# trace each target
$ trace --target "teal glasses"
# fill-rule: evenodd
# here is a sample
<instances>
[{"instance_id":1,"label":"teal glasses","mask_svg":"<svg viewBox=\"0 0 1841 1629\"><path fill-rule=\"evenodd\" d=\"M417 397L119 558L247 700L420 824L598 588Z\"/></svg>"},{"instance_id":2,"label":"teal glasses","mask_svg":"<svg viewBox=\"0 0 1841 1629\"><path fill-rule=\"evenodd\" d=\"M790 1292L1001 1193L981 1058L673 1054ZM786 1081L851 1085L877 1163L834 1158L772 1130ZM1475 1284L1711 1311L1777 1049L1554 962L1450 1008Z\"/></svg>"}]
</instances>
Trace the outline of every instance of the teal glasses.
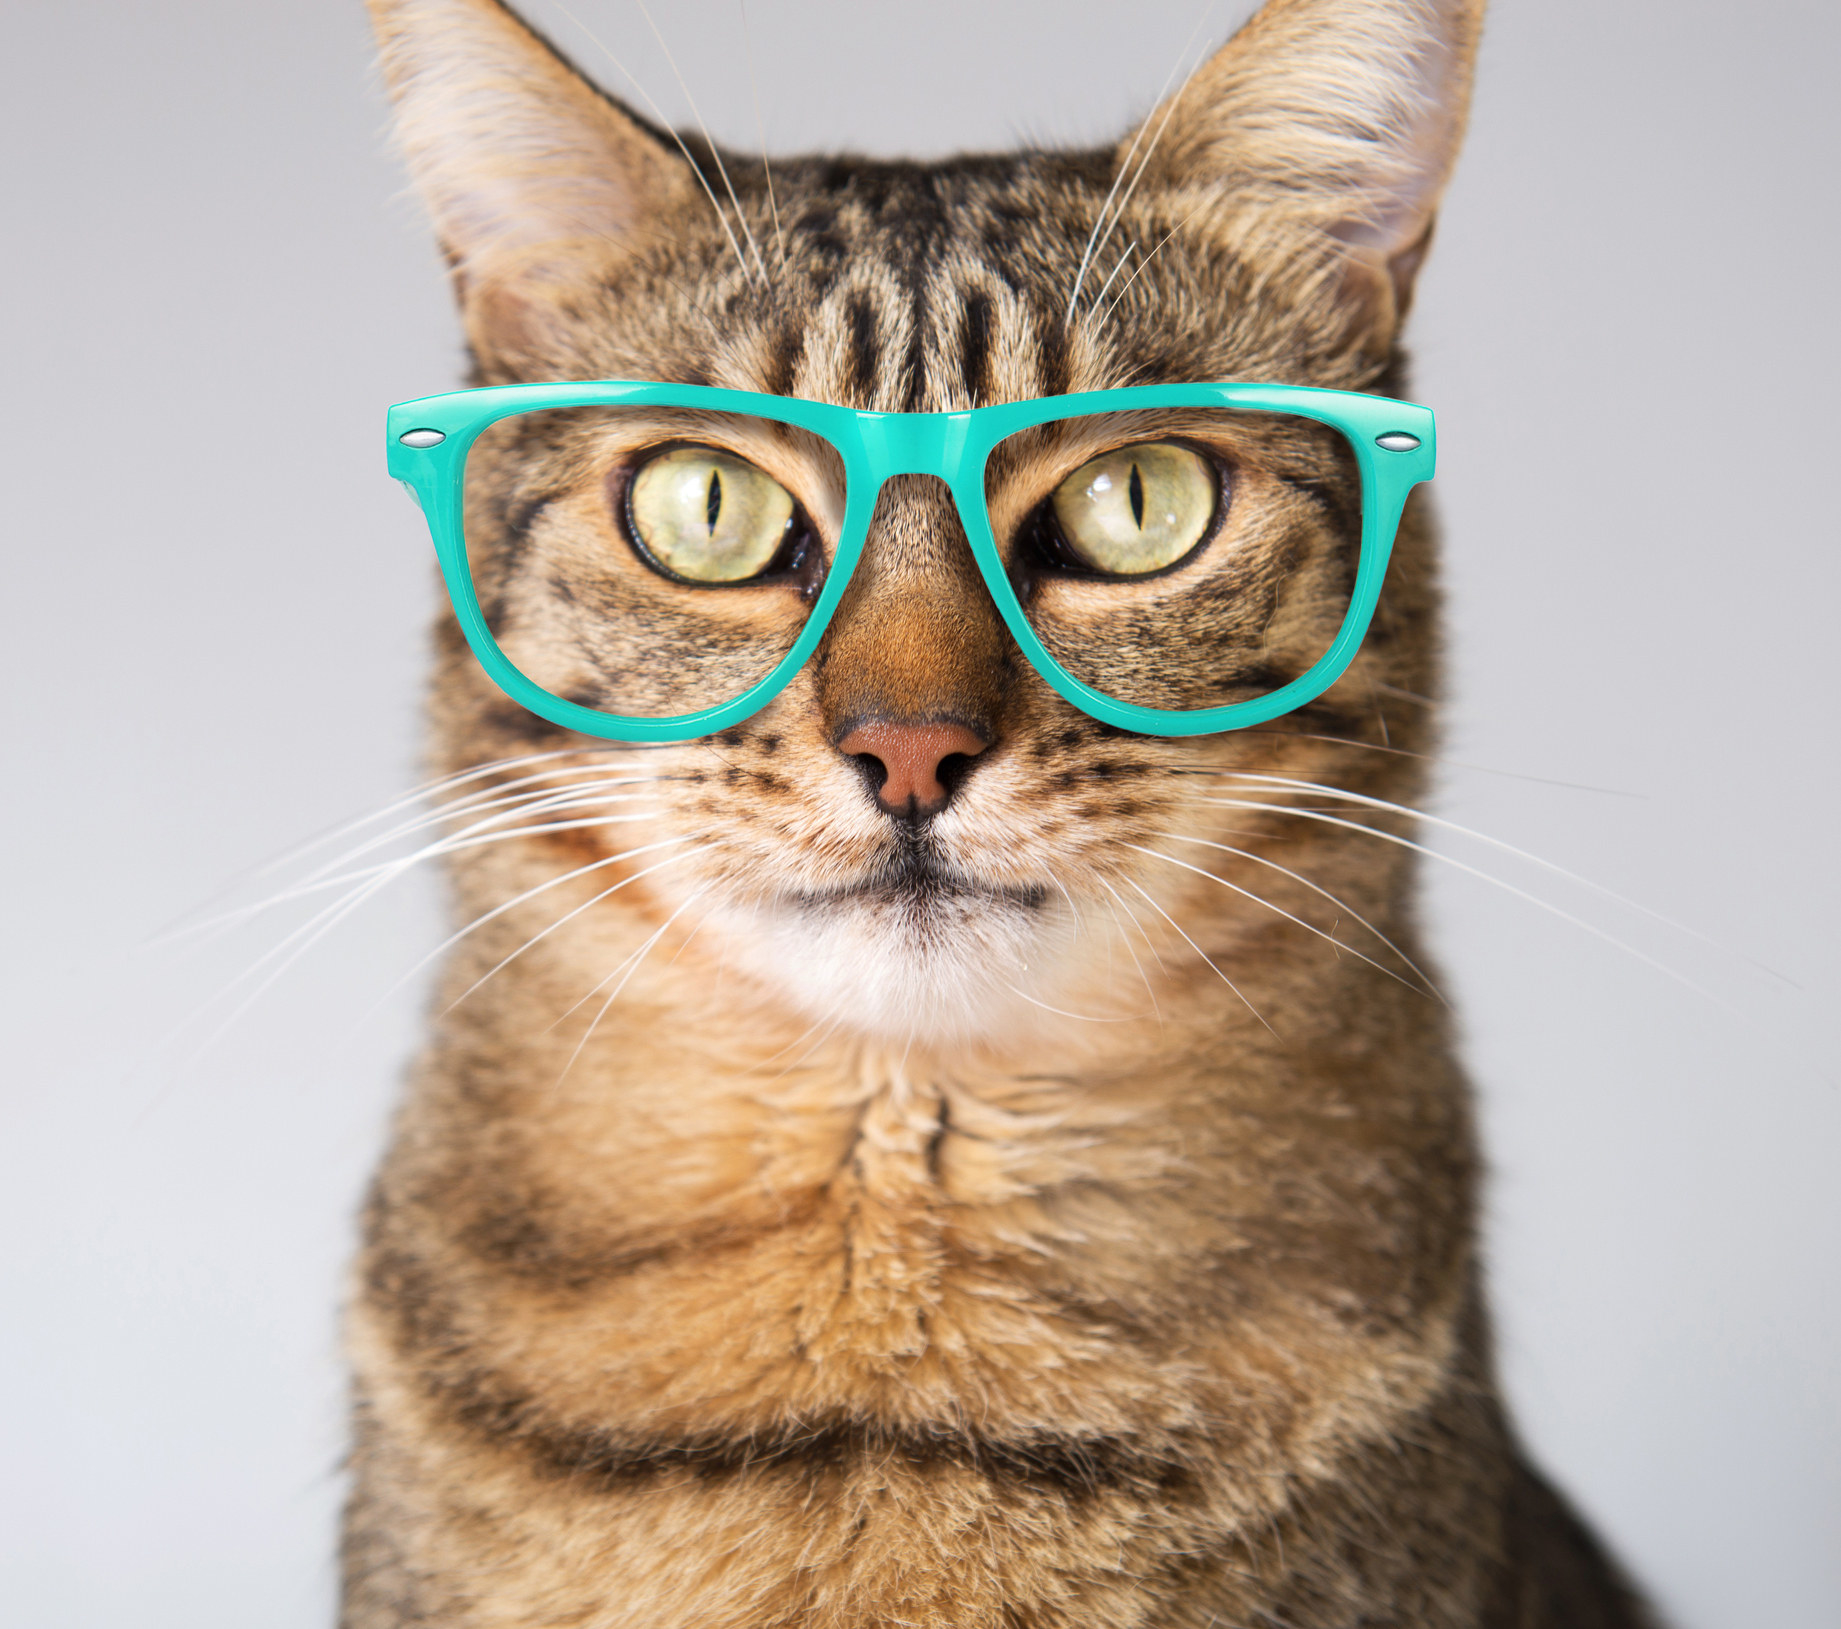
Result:
<instances>
[{"instance_id":1,"label":"teal glasses","mask_svg":"<svg viewBox=\"0 0 1841 1629\"><path fill-rule=\"evenodd\" d=\"M1135 733L1186 737L1266 722L1321 695L1351 663L1372 617L1406 495L1435 472L1434 416L1426 407L1380 397L1286 385L1229 383L1151 385L1022 401L951 413L880 413L767 394L668 383L597 381L487 387L424 398L388 410L388 465L423 508L463 634L490 677L521 705L558 725L599 737L641 742L681 741L727 729L769 704L815 652L859 567L879 497L892 476L932 476L943 482L984 586L1021 653L1059 695L1098 720Z\"/></svg>"}]
</instances>

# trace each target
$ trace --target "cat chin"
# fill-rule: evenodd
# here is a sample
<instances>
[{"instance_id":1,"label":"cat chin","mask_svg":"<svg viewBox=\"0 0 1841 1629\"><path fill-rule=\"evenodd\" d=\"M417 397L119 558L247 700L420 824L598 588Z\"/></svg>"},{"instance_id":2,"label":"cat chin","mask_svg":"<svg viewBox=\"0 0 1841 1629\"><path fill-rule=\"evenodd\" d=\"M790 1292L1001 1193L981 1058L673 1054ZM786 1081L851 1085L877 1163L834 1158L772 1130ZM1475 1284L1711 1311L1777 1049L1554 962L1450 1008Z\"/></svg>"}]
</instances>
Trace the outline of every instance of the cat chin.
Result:
<instances>
[{"instance_id":1,"label":"cat chin","mask_svg":"<svg viewBox=\"0 0 1841 1629\"><path fill-rule=\"evenodd\" d=\"M1056 1021L1037 988L1043 971L1058 964L1071 931L1062 911L1033 894L967 890L926 895L867 890L815 896L787 896L742 907L718 909L732 961L819 1021L892 1043L974 1044L1014 1038L1043 1020Z\"/></svg>"}]
</instances>

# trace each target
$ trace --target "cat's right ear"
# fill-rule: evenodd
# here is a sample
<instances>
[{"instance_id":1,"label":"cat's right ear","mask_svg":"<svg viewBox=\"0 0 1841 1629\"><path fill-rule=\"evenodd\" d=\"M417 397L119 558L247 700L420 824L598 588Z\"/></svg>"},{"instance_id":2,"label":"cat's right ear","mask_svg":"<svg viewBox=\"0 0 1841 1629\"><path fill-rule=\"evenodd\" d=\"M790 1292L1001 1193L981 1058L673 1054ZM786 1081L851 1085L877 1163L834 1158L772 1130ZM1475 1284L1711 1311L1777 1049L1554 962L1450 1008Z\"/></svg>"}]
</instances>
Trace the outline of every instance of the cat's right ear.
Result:
<instances>
[{"instance_id":1,"label":"cat's right ear","mask_svg":"<svg viewBox=\"0 0 1841 1629\"><path fill-rule=\"evenodd\" d=\"M1266 0L1257 13L1150 118L1120 156L1143 155L1150 184L1185 197L1186 218L1258 253L1302 254L1323 270L1344 319L1370 341L1390 342L1399 327L1466 124L1485 0Z\"/></svg>"},{"instance_id":2,"label":"cat's right ear","mask_svg":"<svg viewBox=\"0 0 1841 1629\"><path fill-rule=\"evenodd\" d=\"M567 281L571 267L624 254L700 201L696 180L683 158L584 79L551 45L498 0L369 0L399 140L455 277L469 329L477 342L517 350L543 320L546 297Z\"/></svg>"}]
</instances>

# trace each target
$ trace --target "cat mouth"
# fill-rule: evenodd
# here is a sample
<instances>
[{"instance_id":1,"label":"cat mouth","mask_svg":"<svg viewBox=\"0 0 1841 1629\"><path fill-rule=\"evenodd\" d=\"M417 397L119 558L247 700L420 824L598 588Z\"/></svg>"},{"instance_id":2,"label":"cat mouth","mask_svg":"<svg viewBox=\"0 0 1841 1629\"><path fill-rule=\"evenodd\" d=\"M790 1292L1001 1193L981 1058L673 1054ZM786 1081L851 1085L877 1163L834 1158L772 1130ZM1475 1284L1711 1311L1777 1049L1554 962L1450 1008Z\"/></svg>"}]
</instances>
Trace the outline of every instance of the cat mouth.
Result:
<instances>
[{"instance_id":1,"label":"cat mouth","mask_svg":"<svg viewBox=\"0 0 1841 1629\"><path fill-rule=\"evenodd\" d=\"M968 875L921 848L909 846L858 880L825 888L800 890L786 896L794 905L811 910L833 909L846 903L921 910L980 904L1039 910L1046 902L1049 890L1043 885L1020 886L993 884Z\"/></svg>"}]
</instances>

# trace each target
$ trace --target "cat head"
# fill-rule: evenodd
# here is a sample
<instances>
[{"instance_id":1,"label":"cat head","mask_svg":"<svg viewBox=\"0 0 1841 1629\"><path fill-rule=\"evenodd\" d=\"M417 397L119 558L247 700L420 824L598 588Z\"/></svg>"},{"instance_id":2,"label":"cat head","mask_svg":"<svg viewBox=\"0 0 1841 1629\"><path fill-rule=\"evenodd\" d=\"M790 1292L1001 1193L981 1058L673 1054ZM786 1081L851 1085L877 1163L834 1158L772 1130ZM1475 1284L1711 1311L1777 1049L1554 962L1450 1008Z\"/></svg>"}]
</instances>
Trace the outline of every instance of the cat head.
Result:
<instances>
[{"instance_id":1,"label":"cat head","mask_svg":"<svg viewBox=\"0 0 1841 1629\"><path fill-rule=\"evenodd\" d=\"M1464 123L1481 0L1273 0L1115 149L1025 152L916 164L829 157L761 162L655 128L609 98L495 0L372 0L402 142L452 269L478 384L621 377L723 386L884 410L937 411L1131 384L1246 379L1401 394L1400 328ZM1260 804L1290 781L1400 803L1415 790L1436 666L1431 544L1416 504L1402 525L1386 594L1362 656L1320 701L1259 729L1185 741L1134 736L1092 720L1053 693L1017 651L979 578L948 493L928 477L896 477L882 491L859 569L812 662L771 705L719 738L630 754L557 730L500 697L446 624L433 713L442 769L580 748L584 775L631 764L647 798L607 834L570 832L553 858L646 871L606 907L694 938L771 1003L874 1035L979 1040L1074 1016L1117 1022L1197 986L1283 983L1306 964L1392 961L1383 936L1356 959L1272 936L1333 938L1326 898L1375 925L1400 908L1400 855ZM639 468L589 467L560 435L510 435L471 468L469 541L502 645L559 693L592 696L622 672L622 618L689 665L714 659L779 602L679 583L618 539ZM1097 587L1040 570L1041 592L1069 595L1075 640L1118 667L1129 699L1184 706L1206 692L1223 643L1330 602L1352 571L1360 524L1353 463L1327 434L1209 458L1217 508L1238 507L1249 541L1175 571ZM772 472L795 496L808 544L778 594L810 593L841 506L822 448L791 448ZM1016 558L1062 470L1021 458L990 495L1000 543ZM559 528L568 508L599 506L631 593L610 596ZM480 904L514 886L485 857L472 864ZM669 867L611 858L652 841L680 846Z\"/></svg>"}]
</instances>

